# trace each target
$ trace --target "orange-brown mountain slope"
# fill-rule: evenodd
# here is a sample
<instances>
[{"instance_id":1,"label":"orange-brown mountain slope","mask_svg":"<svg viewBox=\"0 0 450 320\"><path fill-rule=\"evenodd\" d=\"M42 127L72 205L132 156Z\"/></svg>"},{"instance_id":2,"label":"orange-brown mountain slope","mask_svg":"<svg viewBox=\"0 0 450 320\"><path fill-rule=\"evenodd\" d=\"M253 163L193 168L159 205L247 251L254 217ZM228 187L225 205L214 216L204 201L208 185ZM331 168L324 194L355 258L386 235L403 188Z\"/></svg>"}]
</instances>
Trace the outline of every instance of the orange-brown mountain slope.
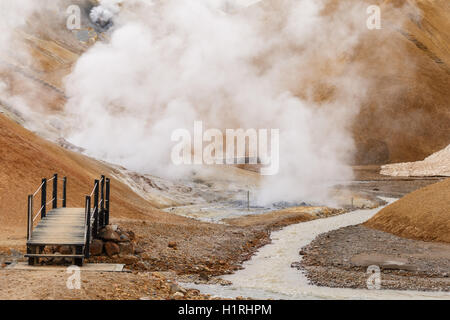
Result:
<instances>
[{"instance_id":1,"label":"orange-brown mountain slope","mask_svg":"<svg viewBox=\"0 0 450 320\"><path fill-rule=\"evenodd\" d=\"M444 242L450 243L450 178L439 183L433 184L418 190L407 195L403 198L392 204L382 210L365 224L368 227L381 230L387 232L403 237L425 241Z\"/></svg>"},{"instance_id":2,"label":"orange-brown mountain slope","mask_svg":"<svg viewBox=\"0 0 450 320\"><path fill-rule=\"evenodd\" d=\"M361 46L355 61L363 64L364 74L376 84L369 90L366 101L354 124L354 133L358 146L357 163L381 163L411 161L423 158L446 147L450 141L450 2L446 0L398 0L396 1L384 1L384 7L390 3L403 4L402 19L406 18L406 23L401 27L386 41L376 33ZM393 28L388 19L396 19L395 15L386 17L383 28ZM384 50L374 50L375 46Z\"/></svg>"}]
</instances>

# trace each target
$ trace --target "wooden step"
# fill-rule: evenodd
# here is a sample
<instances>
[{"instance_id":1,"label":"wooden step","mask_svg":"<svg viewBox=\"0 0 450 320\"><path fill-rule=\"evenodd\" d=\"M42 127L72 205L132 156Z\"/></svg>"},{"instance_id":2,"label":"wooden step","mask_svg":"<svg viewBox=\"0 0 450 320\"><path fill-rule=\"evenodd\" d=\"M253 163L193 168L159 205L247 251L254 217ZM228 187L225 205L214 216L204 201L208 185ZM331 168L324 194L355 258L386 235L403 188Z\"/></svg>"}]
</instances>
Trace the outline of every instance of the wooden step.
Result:
<instances>
[{"instance_id":1,"label":"wooden step","mask_svg":"<svg viewBox=\"0 0 450 320\"><path fill-rule=\"evenodd\" d=\"M57 245L72 246L80 246L85 245L85 240L80 238L81 239L45 239L41 240L39 239L27 241L27 245L38 246L53 245L53 246Z\"/></svg>"},{"instance_id":2,"label":"wooden step","mask_svg":"<svg viewBox=\"0 0 450 320\"><path fill-rule=\"evenodd\" d=\"M27 257L38 258L48 258L53 257L70 258L84 258L84 255L76 254L26 254L23 256Z\"/></svg>"}]
</instances>

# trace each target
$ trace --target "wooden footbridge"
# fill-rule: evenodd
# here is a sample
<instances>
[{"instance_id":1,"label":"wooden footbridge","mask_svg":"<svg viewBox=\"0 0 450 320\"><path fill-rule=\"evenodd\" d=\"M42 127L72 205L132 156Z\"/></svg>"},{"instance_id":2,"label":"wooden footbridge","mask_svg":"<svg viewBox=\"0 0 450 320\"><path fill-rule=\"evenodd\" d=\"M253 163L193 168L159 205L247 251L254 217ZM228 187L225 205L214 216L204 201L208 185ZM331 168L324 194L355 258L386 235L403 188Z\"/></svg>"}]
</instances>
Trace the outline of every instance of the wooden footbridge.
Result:
<instances>
[{"instance_id":1,"label":"wooden footbridge","mask_svg":"<svg viewBox=\"0 0 450 320\"><path fill-rule=\"evenodd\" d=\"M47 258L56 257L72 259L73 263L80 266L83 264L84 258L89 258L90 244L92 240L98 236L99 230L109 224L110 200L110 179L101 176L101 180L94 180L94 187L90 195L86 196L84 208L67 208L67 177L60 179L56 173L51 179L42 179L42 183L34 194L28 196L27 245L27 256L30 266L39 263L39 258ZM63 254L45 252L46 246L51 247L65 246L70 249L71 253ZM40 193L40 209L34 214L34 199ZM47 202L47 185L52 182L52 199ZM62 182L62 197L58 199L58 182ZM58 201L62 201L62 205L58 208ZM93 203L91 207L91 200L93 196ZM51 204L51 210L47 209Z\"/></svg>"}]
</instances>

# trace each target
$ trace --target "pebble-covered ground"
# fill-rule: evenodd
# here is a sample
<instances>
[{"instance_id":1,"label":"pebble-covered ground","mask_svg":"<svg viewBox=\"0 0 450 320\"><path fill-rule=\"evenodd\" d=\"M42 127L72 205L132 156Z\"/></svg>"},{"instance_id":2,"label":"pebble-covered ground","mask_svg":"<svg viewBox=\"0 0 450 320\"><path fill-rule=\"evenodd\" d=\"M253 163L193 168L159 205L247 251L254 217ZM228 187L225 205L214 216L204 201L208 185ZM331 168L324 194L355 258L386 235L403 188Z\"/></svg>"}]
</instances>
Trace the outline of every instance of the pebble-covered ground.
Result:
<instances>
[{"instance_id":1,"label":"pebble-covered ground","mask_svg":"<svg viewBox=\"0 0 450 320\"><path fill-rule=\"evenodd\" d=\"M412 240L398 237L391 234L358 225L343 228L322 234L307 246L301 249L300 254L302 258L301 263L293 265L305 270L308 278L312 283L321 286L349 288L367 288L367 280L369 276L367 272L368 267L372 265L380 266L381 272L381 289L396 289L430 291L450 291L450 245L443 243L434 243Z\"/></svg>"},{"instance_id":2,"label":"pebble-covered ground","mask_svg":"<svg viewBox=\"0 0 450 320\"><path fill-rule=\"evenodd\" d=\"M198 290L192 289L186 290L180 286L166 275L156 272L133 272L129 273L123 272L118 273L104 272L81 272L81 282L78 290L74 281L68 288L67 283L72 274L65 271L22 271L2 269L0 273L0 300L56 300L107 300L135 300L139 299L146 300L177 300L181 299L198 300L210 299L209 295L201 295Z\"/></svg>"}]
</instances>

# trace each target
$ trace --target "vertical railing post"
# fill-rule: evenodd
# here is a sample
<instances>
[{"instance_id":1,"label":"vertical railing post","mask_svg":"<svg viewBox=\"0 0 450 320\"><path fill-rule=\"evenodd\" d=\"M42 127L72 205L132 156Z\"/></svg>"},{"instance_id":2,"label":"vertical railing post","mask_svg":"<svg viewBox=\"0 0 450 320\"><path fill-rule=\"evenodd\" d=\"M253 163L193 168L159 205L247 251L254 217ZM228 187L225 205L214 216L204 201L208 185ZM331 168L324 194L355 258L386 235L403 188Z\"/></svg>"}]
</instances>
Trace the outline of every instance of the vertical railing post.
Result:
<instances>
[{"instance_id":1,"label":"vertical railing post","mask_svg":"<svg viewBox=\"0 0 450 320\"><path fill-rule=\"evenodd\" d=\"M95 180L94 197L94 205L93 203L94 209L94 218L93 233L93 237L96 238L97 238L99 225L98 216L99 216L98 211L99 213L99 180Z\"/></svg>"},{"instance_id":2,"label":"vertical railing post","mask_svg":"<svg viewBox=\"0 0 450 320\"><path fill-rule=\"evenodd\" d=\"M65 176L63 179L63 190L62 207L65 208L66 208L67 204L67 179Z\"/></svg>"},{"instance_id":3,"label":"vertical railing post","mask_svg":"<svg viewBox=\"0 0 450 320\"><path fill-rule=\"evenodd\" d=\"M90 251L91 231L91 198L90 196L86 196L85 212L86 216L87 233L86 237L85 252L85 258L89 258L90 256Z\"/></svg>"},{"instance_id":4,"label":"vertical railing post","mask_svg":"<svg viewBox=\"0 0 450 320\"><path fill-rule=\"evenodd\" d=\"M105 225L109 225L109 221L110 203L110 179L108 178L106 178L106 188L105 205Z\"/></svg>"},{"instance_id":5,"label":"vertical railing post","mask_svg":"<svg viewBox=\"0 0 450 320\"><path fill-rule=\"evenodd\" d=\"M28 207L27 226L27 240L30 240L32 232L32 222L33 216L32 218L33 212L33 195L29 195L28 198Z\"/></svg>"},{"instance_id":6,"label":"vertical railing post","mask_svg":"<svg viewBox=\"0 0 450 320\"><path fill-rule=\"evenodd\" d=\"M57 196L58 196L57 188L58 184L58 174L54 174L53 178L53 182L52 203L52 208L55 209L57 208L57 204L58 200Z\"/></svg>"},{"instance_id":7,"label":"vertical railing post","mask_svg":"<svg viewBox=\"0 0 450 320\"><path fill-rule=\"evenodd\" d=\"M105 226L104 222L104 218L105 212L104 214L105 206L105 195L104 191L105 183L105 176L103 175L101 176L100 193L100 199L101 199L100 203L100 207L99 214L100 212L99 221L100 228L102 228Z\"/></svg>"},{"instance_id":8,"label":"vertical railing post","mask_svg":"<svg viewBox=\"0 0 450 320\"><path fill-rule=\"evenodd\" d=\"M47 181L45 178L42 180L41 197L41 209L42 207L41 214L41 218L44 218L46 215L46 204L47 202L46 197Z\"/></svg>"}]
</instances>

